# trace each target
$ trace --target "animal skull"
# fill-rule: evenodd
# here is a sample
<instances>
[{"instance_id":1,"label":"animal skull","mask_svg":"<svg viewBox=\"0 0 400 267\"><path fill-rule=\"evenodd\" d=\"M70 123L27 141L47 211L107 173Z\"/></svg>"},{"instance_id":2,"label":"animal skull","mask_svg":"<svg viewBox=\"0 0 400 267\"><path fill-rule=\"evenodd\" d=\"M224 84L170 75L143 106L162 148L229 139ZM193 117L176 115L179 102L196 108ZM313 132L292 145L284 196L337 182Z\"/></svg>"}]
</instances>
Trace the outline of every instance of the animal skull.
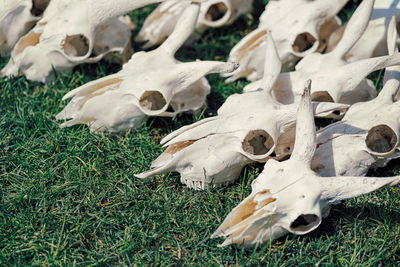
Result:
<instances>
[{"instance_id":1,"label":"animal skull","mask_svg":"<svg viewBox=\"0 0 400 267\"><path fill-rule=\"evenodd\" d=\"M270 89L280 72L281 67L278 55L272 40L268 37L267 54L270 61L266 61L265 73L262 86L263 90L230 96L218 111L218 116L205 119L194 124L183 127L164 138L161 143L168 147L166 151L155 160L150 171L137 175L140 179L171 171L176 171L180 173L182 183L186 184L189 188L200 189L210 186L216 187L231 183L237 179L243 167L255 161L264 162L270 158L284 158L292 152L294 140L297 104L283 105L272 98ZM314 103L313 107L317 114L323 114L330 113L334 110L345 109L349 106L330 103Z\"/></svg>"},{"instance_id":2,"label":"animal skull","mask_svg":"<svg viewBox=\"0 0 400 267\"><path fill-rule=\"evenodd\" d=\"M141 42L146 42L143 47L148 48L155 45L161 44L172 32L178 20L179 16L189 4L188 2L176 1L166 1L168 2L161 3L149 16L145 21L143 26L135 40ZM196 36L189 39L190 42L196 37L197 37L209 27L219 27L233 23L240 15L250 11L252 8L252 0L208 0L202 3L199 19L195 30Z\"/></svg>"},{"instance_id":3,"label":"animal skull","mask_svg":"<svg viewBox=\"0 0 400 267\"><path fill-rule=\"evenodd\" d=\"M400 141L400 117L396 114L400 114L400 102L395 101L396 94L398 93L400 84L400 67L396 66L386 69L384 80L384 87L376 99L367 102L357 103L350 107L342 121L330 125L319 131L317 141L318 147L313 159L312 167L316 172L322 176L343 175L365 175L371 167L384 165L390 160L394 158L400 157L400 153L396 151ZM396 41L397 41L396 21L394 17L390 24L388 38L388 46L391 54L398 53Z\"/></svg>"},{"instance_id":4,"label":"animal skull","mask_svg":"<svg viewBox=\"0 0 400 267\"><path fill-rule=\"evenodd\" d=\"M320 177L310 169L310 165L316 146L316 137L313 113L310 96L310 89L309 84L302 95L297 115L296 134L296 142L291 156L289 160L281 162L271 159L265 165L264 170L257 179L252 182L252 193L232 210L220 226L211 237L225 237L226 239L220 246L226 246L231 244L250 245L271 241L289 233L304 235L314 230L320 225L322 218L327 216L329 212L329 205L345 199L351 198L368 193L383 187L396 185L400 183L400 177L381 178L369 177L344 177L340 176L328 177Z\"/></svg>"},{"instance_id":5,"label":"animal skull","mask_svg":"<svg viewBox=\"0 0 400 267\"><path fill-rule=\"evenodd\" d=\"M39 20L50 1L51 0L0 0L0 56L8 56L20 37L27 33L35 24Z\"/></svg>"},{"instance_id":6,"label":"animal skull","mask_svg":"<svg viewBox=\"0 0 400 267\"><path fill-rule=\"evenodd\" d=\"M375 2L371 18L372 19L369 23L367 28L361 37L352 48L345 56L346 61L351 62L367 58L387 55L388 51L386 46L387 30L390 19L392 16L396 16L397 24L400 20L400 5L398 1L394 0L381 0ZM332 51L336 46L340 40L347 25L345 25L338 29L330 36L327 49L327 52ZM397 43L399 43L398 39Z\"/></svg>"},{"instance_id":7,"label":"animal skull","mask_svg":"<svg viewBox=\"0 0 400 267\"><path fill-rule=\"evenodd\" d=\"M114 1L100 0L52 0L42 18L33 29L19 40L11 54L11 58L8 64L2 71L3 75L15 76L22 72L28 79L43 82L49 82L55 77L53 69L62 72L69 71L75 66L82 63L92 63L100 60L109 53L119 53L124 58L129 58L131 52L130 43L130 28L116 17L136 8L149 4L162 1L163 0L142 0L138 1L118 0Z\"/></svg>"},{"instance_id":8,"label":"animal skull","mask_svg":"<svg viewBox=\"0 0 400 267\"><path fill-rule=\"evenodd\" d=\"M348 24L343 37L337 47L329 53L325 54L315 53L305 56L296 66L296 71L285 73L281 73L273 87L274 98L281 103L292 103L298 101L301 94L301 85L308 79L312 79L314 84L313 88L312 97L313 101L344 103L345 104L352 104L363 101L368 101L372 99L376 96L376 89L372 81L366 79L367 75L374 71L391 66L400 64L400 58L399 54L387 56L366 59L353 62L348 64L345 58L346 54L356 42L367 27L374 1L370 0L364 0L353 15ZM246 92L254 90L260 87L261 82L257 81L243 88Z\"/></svg>"},{"instance_id":9,"label":"animal skull","mask_svg":"<svg viewBox=\"0 0 400 267\"><path fill-rule=\"evenodd\" d=\"M101 133L105 131L114 132L126 131L134 127L140 126L146 116L174 116L181 112L198 109L202 107L210 90L208 83L204 76L210 73L230 72L237 68L237 64L212 61L201 61L182 63L175 59L174 55L184 42L191 34L196 24L200 5L193 2L184 13L171 36L157 49L150 52L139 52L134 54L129 62L125 64L120 72L88 83L66 94L63 99L73 98L69 104L57 115L56 119L71 119L61 125L61 128L78 124L88 124L92 132ZM174 111L167 111L171 107Z\"/></svg>"},{"instance_id":10,"label":"animal skull","mask_svg":"<svg viewBox=\"0 0 400 267\"><path fill-rule=\"evenodd\" d=\"M231 50L229 60L233 60L240 63L240 67L226 82L231 82L242 77L246 77L250 81L254 81L262 78L265 56L265 39L267 34L271 35L277 45L280 58L283 64L283 69L288 70L292 69L296 61L300 58L311 53L325 49L326 42L331 33L341 26L341 21L336 15L349 0L333 0L329 1L317 0L313 1L305 0L281 0L279 1L269 1L260 19L260 23L259 27L244 38Z\"/></svg>"}]
</instances>

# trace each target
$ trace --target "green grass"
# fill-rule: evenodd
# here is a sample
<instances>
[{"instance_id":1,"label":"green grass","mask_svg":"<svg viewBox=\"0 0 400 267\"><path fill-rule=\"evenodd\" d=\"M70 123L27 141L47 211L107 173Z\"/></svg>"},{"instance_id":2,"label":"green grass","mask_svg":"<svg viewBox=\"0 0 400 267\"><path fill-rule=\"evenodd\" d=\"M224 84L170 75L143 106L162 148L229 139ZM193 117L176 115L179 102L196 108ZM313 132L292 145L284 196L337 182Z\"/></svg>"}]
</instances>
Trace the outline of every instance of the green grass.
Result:
<instances>
[{"instance_id":1,"label":"green grass","mask_svg":"<svg viewBox=\"0 0 400 267\"><path fill-rule=\"evenodd\" d=\"M143 181L135 178L134 174L148 169L152 160L163 151L158 143L162 136L184 125L215 114L217 109L230 94L241 91L246 82L242 81L227 85L216 75L208 76L214 92L209 97L209 107L199 115L183 115L173 120L160 118L150 118L144 127L119 136L98 136L91 134L86 126L77 126L66 129L60 129L54 117L66 103L61 101L62 96L69 91L93 79L118 71L118 67L102 62L96 65L77 66L72 75L59 75L55 83L47 88L38 83L29 82L24 78L0 79L0 266L49 265L183 265L189 264L206 266L227 265L268 265L291 266L328 265L396 266L400 261L400 194L398 187L384 190L346 202L332 208L330 215L316 231L304 236L288 235L271 243L248 249L231 246L221 249L216 246L223 240L212 240L208 238L224 218L250 191L250 183L262 169L262 165L247 166L237 182L227 188L197 192L187 189L181 185L177 174L166 175ZM196 58L225 60L230 50L249 30L257 25L257 15L241 17L232 27L207 31L202 39L192 47L183 48L178 54L179 59L188 61ZM400 171L400 161L395 161L386 168L370 174L385 176L396 174ZM151 8L145 8L132 14L139 26ZM352 1L341 18L348 18L354 8L356 1ZM4 65L7 59L1 59L0 66Z\"/></svg>"}]
</instances>

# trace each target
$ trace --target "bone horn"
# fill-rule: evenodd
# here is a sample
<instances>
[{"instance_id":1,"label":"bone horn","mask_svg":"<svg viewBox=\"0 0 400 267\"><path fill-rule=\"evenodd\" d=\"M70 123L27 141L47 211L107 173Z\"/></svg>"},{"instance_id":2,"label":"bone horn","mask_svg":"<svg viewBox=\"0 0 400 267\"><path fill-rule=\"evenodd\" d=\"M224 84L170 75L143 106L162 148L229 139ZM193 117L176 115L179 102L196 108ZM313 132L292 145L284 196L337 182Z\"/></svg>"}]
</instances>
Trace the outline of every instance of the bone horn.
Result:
<instances>
[{"instance_id":1,"label":"bone horn","mask_svg":"<svg viewBox=\"0 0 400 267\"><path fill-rule=\"evenodd\" d=\"M108 19L122 15L134 10L151 4L168 1L166 0L112 0L114 1L106 0L91 0L90 6L92 7L91 14L93 25L97 25L100 24ZM203 0L195 0L195 2L200 2Z\"/></svg>"},{"instance_id":2,"label":"bone horn","mask_svg":"<svg viewBox=\"0 0 400 267\"><path fill-rule=\"evenodd\" d=\"M386 69L383 82L384 87L378 96L380 98L384 98L393 101L394 98L398 91L400 83L400 66L395 66ZM396 26L396 22L395 17L392 17L388 27L387 45L388 47L389 55L393 55L399 53L397 46L397 40L398 36Z\"/></svg>"},{"instance_id":3,"label":"bone horn","mask_svg":"<svg viewBox=\"0 0 400 267\"><path fill-rule=\"evenodd\" d=\"M316 148L316 130L314 120L313 107L311 103L310 90L311 92L311 80L308 80L305 85L304 91L302 95L300 103L297 114L295 143L291 159L299 160L309 165L310 165L313 156Z\"/></svg>"},{"instance_id":4,"label":"bone horn","mask_svg":"<svg viewBox=\"0 0 400 267\"><path fill-rule=\"evenodd\" d=\"M184 43L190 36L193 32L197 24L200 10L200 3L195 2L188 6L185 10L183 14L179 19L173 31L169 37L165 41L161 46L164 51L173 56L176 52Z\"/></svg>"},{"instance_id":5,"label":"bone horn","mask_svg":"<svg viewBox=\"0 0 400 267\"><path fill-rule=\"evenodd\" d=\"M375 0L364 0L356 10L350 19L343 34L342 38L335 49L331 52L336 56L343 59L345 58L345 56L356 43L360 39L368 25L373 9L374 4Z\"/></svg>"},{"instance_id":6,"label":"bone horn","mask_svg":"<svg viewBox=\"0 0 400 267\"><path fill-rule=\"evenodd\" d=\"M346 65L340 68L336 71L332 73L331 77L342 82L342 84L346 84L346 88L354 88L359 85L361 81L374 71L386 68L391 66L400 65L400 54L398 53L394 55L378 57L360 60Z\"/></svg>"},{"instance_id":7,"label":"bone horn","mask_svg":"<svg viewBox=\"0 0 400 267\"><path fill-rule=\"evenodd\" d=\"M274 40L270 34L266 34L266 54L265 58L268 60L265 60L264 73L264 75L262 81L262 88L268 92L270 94L271 94L273 86L277 79L281 71L282 64L277 50L275 44Z\"/></svg>"},{"instance_id":8,"label":"bone horn","mask_svg":"<svg viewBox=\"0 0 400 267\"><path fill-rule=\"evenodd\" d=\"M381 188L393 186L400 184L400 176L388 177L362 177L340 176L335 177L320 177L319 180L321 186L322 192L321 199L326 201L330 203L334 203L338 202L342 200L348 199L372 192Z\"/></svg>"},{"instance_id":9,"label":"bone horn","mask_svg":"<svg viewBox=\"0 0 400 267\"><path fill-rule=\"evenodd\" d=\"M239 64L235 62L229 62L207 61L197 61L195 62L190 62L186 63L178 64L176 68L176 74L180 79L182 81L179 85L180 88L186 88L193 83L197 81L202 77L208 74L217 73L227 73L232 72L238 68Z\"/></svg>"}]
</instances>

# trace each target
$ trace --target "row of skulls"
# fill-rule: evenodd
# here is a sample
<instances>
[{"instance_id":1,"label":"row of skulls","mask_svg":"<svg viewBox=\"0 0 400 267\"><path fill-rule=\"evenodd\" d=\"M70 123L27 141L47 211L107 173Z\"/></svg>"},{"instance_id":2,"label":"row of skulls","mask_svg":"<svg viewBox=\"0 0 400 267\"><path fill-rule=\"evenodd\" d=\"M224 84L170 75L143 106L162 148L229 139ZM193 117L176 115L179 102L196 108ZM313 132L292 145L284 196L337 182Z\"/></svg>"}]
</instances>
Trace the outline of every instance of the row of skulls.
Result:
<instances>
[{"instance_id":1,"label":"row of skulls","mask_svg":"<svg viewBox=\"0 0 400 267\"><path fill-rule=\"evenodd\" d=\"M397 48L399 11L392 4L396 1L382 0L364 0L346 25L342 25L337 15L349 0L270 0L261 16L258 28L249 34L232 49L229 62L207 61L180 62L173 56L181 46L193 42L208 27L217 27L229 24L252 8L252 1L226 0L197 0L173 1L151 0L0 0L0 52L2 56L10 55L10 60L0 74L10 77L22 74L31 80L50 83L58 72L69 72L77 64L97 62L103 58L124 63L121 71L88 83L66 94L63 99L72 99L55 118L66 121L60 127L86 123L94 133L117 133L141 126L147 116L173 117L182 112L198 110L203 107L211 88L204 75L218 72L230 82L245 77L252 82L244 88L243 93L230 96L218 111L218 115L181 128L166 136L161 142L167 148L152 164L152 170L137 175L140 179L173 171L180 173L182 183L197 190L227 185L235 181L245 166L254 162L265 163L264 171L252 182L252 193L235 208L216 231L212 237L227 237L222 246L234 243L250 245L275 239L287 233L305 234L315 229L329 212L329 205L385 187L400 184L400 177L378 178L365 176L369 169L384 166L392 159L400 156L400 106L399 102L400 70L400 54ZM133 53L130 42L133 25L129 18L123 15L132 10L155 2L163 2L150 15L136 38L147 48L159 45L157 49ZM379 95L372 81L366 78L371 73L385 68L384 86ZM316 132L314 117L340 120Z\"/></svg>"}]
</instances>

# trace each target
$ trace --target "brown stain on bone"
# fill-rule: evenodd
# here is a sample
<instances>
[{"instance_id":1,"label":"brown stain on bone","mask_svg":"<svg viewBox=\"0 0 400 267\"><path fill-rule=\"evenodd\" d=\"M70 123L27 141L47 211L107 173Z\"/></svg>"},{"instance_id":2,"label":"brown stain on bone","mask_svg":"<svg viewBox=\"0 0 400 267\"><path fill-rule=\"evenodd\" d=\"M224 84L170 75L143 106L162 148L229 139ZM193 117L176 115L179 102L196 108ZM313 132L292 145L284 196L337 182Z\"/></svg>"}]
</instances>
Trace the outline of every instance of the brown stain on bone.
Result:
<instances>
[{"instance_id":1,"label":"brown stain on bone","mask_svg":"<svg viewBox=\"0 0 400 267\"><path fill-rule=\"evenodd\" d=\"M189 141L184 141L173 144L168 147L165 152L166 153L173 155L178 152L191 145L197 141L198 140L187 140Z\"/></svg>"},{"instance_id":2,"label":"brown stain on bone","mask_svg":"<svg viewBox=\"0 0 400 267\"><path fill-rule=\"evenodd\" d=\"M20 54L22 52L28 47L37 45L40 41L40 37L42 33L36 33L32 31L27 35L21 38L18 45L16 50L16 54Z\"/></svg>"},{"instance_id":3,"label":"brown stain on bone","mask_svg":"<svg viewBox=\"0 0 400 267\"><path fill-rule=\"evenodd\" d=\"M248 53L257 47L263 42L264 38L261 38L267 34L267 30L264 30L262 31L251 38L238 52L238 59L239 61L246 57Z\"/></svg>"}]
</instances>

